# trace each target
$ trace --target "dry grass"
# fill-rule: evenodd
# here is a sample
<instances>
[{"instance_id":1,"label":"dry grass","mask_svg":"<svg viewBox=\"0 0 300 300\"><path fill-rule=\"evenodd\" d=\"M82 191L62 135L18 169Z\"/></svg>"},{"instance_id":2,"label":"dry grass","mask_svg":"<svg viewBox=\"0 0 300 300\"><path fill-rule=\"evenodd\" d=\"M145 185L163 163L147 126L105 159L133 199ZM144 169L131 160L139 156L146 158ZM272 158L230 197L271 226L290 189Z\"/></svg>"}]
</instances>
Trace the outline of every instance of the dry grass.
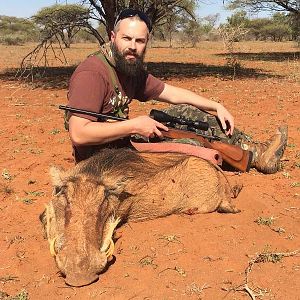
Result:
<instances>
[{"instance_id":1,"label":"dry grass","mask_svg":"<svg viewBox=\"0 0 300 300\"><path fill-rule=\"evenodd\" d=\"M157 48L149 48L146 55L146 60L150 62L174 62L179 61L186 62L190 62L192 57L194 63L206 63L211 62L216 65L226 65L226 57L221 55L224 54L223 42L210 42L204 41L197 44L197 48L176 48L176 44L174 48L160 48L160 55L156 56ZM298 50L293 42L282 42L278 43L268 42L238 42L236 46L240 53L252 53L258 55L258 59L260 53L269 53L271 48L273 53L291 53L290 58L282 63L281 71L293 78L297 77L296 73L300 70L299 59L299 52L293 56ZM35 45L30 43L22 46L8 46L0 45L0 51L1 55L0 60L1 69L14 68L18 68L21 62L23 57L33 49ZM98 50L99 46L96 44L86 44L72 44L70 49L63 49L68 62L67 66L75 66L90 54ZM63 66L59 61L55 60L53 54L49 53L49 67ZM252 67L251 58L248 60L243 60L243 64L247 67ZM264 68L267 56L264 56L259 66ZM153 46L165 47L164 43L156 43ZM54 47L58 50L58 46ZM182 46L178 44L178 47Z\"/></svg>"}]
</instances>

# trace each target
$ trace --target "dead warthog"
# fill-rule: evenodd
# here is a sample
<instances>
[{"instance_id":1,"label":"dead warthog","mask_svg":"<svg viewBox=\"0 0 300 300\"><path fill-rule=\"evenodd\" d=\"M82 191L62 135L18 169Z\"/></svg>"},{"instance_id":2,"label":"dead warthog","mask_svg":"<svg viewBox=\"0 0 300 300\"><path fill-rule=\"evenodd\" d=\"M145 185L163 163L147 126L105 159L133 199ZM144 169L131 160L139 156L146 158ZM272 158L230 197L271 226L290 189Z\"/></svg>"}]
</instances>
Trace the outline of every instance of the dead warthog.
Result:
<instances>
[{"instance_id":1,"label":"dead warthog","mask_svg":"<svg viewBox=\"0 0 300 300\"><path fill-rule=\"evenodd\" d=\"M54 195L41 217L50 246L50 250L56 261L57 266L63 275L67 284L73 286L83 286L91 283L98 279L100 273L104 271L113 253L114 245L112 238L113 232L119 222L148 220L173 214L186 213L206 213L214 211L236 213L240 211L231 204L229 186L224 177L211 163L199 158L180 154L142 153L121 149L111 150L107 149L75 166L72 170L63 171L53 167L51 173L54 186Z\"/></svg>"}]
</instances>

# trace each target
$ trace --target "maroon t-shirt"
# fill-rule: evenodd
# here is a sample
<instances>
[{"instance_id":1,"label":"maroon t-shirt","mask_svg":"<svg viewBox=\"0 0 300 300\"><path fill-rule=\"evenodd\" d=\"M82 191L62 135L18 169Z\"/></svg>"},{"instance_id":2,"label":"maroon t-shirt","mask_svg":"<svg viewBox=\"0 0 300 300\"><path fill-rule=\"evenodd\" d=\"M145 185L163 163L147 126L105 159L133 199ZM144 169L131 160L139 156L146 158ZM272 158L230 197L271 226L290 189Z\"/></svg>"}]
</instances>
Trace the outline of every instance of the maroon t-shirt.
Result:
<instances>
[{"instance_id":1,"label":"maroon t-shirt","mask_svg":"<svg viewBox=\"0 0 300 300\"><path fill-rule=\"evenodd\" d=\"M162 92L164 88L164 83L160 80L150 74L145 74L144 78L137 83L130 78L116 71L118 79L117 89L113 82L109 68L98 56L90 56L77 67L71 78L69 87L68 98L68 106L104 114L111 113L120 116L127 114L127 107L133 98L141 101L145 101L157 98ZM120 140L108 145L90 146L77 146L73 145L74 154L76 162L87 158L93 154L98 150L106 146L121 146L128 143L128 139L123 140L125 141ZM95 117L85 115L73 114L93 121L98 121Z\"/></svg>"}]
</instances>

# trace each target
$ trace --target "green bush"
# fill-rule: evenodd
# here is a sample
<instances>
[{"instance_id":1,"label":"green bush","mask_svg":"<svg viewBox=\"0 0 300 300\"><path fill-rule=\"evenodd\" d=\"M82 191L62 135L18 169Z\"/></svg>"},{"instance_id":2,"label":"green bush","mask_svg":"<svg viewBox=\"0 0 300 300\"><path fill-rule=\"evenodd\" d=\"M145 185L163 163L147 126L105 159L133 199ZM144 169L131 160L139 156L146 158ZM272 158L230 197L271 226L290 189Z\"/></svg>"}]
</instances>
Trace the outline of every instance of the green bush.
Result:
<instances>
[{"instance_id":1,"label":"green bush","mask_svg":"<svg viewBox=\"0 0 300 300\"><path fill-rule=\"evenodd\" d=\"M10 45L23 45L26 41L26 36L22 35L15 34L17 35L9 34L11 35L7 35L0 37L0 42L1 44Z\"/></svg>"},{"instance_id":2,"label":"green bush","mask_svg":"<svg viewBox=\"0 0 300 300\"><path fill-rule=\"evenodd\" d=\"M26 19L6 16L0 16L0 43L8 45L20 45L30 41L38 41L39 37L39 30L35 24L31 21Z\"/></svg>"}]
</instances>

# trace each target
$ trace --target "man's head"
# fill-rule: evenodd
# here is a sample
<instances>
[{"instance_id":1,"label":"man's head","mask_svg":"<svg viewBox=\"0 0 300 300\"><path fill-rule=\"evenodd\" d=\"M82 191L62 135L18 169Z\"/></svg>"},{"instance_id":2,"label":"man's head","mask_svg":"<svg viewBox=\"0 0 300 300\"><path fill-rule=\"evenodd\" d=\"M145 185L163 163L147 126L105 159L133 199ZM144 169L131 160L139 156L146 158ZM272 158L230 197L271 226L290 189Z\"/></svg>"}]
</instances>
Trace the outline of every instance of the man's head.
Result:
<instances>
[{"instance_id":1,"label":"man's head","mask_svg":"<svg viewBox=\"0 0 300 300\"><path fill-rule=\"evenodd\" d=\"M148 17L143 13L137 10L131 9L125 9L120 13L115 22L114 29L111 34L112 50L116 65L116 68L123 73L129 76L135 77L140 76L140 73L144 70L143 64L147 43L149 38L149 34L151 30L151 23Z\"/></svg>"}]
</instances>

